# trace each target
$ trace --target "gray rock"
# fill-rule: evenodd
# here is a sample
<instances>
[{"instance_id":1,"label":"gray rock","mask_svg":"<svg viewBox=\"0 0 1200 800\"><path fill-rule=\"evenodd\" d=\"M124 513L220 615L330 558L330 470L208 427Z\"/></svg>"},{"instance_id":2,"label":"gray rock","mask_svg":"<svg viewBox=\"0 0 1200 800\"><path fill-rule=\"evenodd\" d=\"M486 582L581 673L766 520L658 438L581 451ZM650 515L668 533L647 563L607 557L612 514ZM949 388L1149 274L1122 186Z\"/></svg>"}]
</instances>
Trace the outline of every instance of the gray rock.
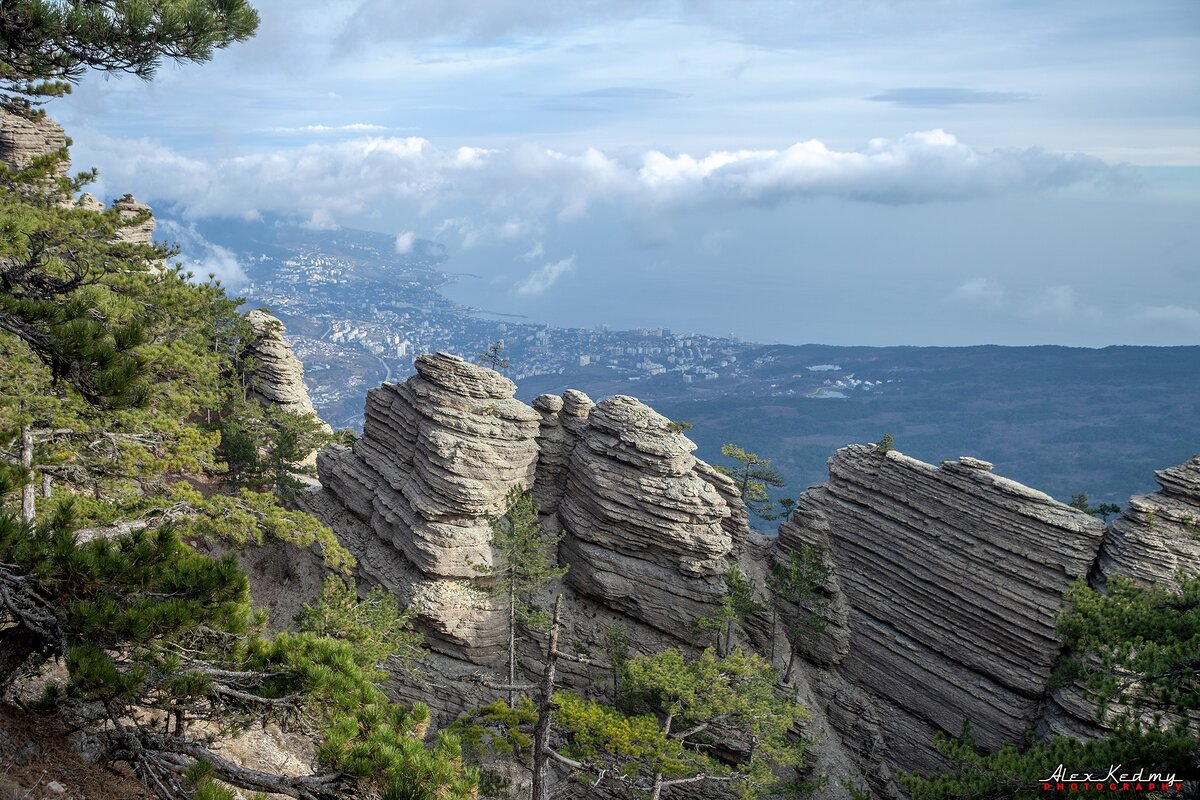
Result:
<instances>
[{"instance_id":1,"label":"gray rock","mask_svg":"<svg viewBox=\"0 0 1200 800\"><path fill-rule=\"evenodd\" d=\"M156 223L149 206L136 200L133 196L128 194L114 202L113 207L118 209L120 217L128 225L117 230L113 241L147 245L152 243L153 235L156 228Z\"/></svg>"},{"instance_id":2,"label":"gray rock","mask_svg":"<svg viewBox=\"0 0 1200 800\"><path fill-rule=\"evenodd\" d=\"M937 468L893 451L884 455L865 445L841 449L830 459L830 481L803 494L791 519L780 527L778 559L805 543L824 549L836 573L819 593L827 601L797 611L821 613L828 624L816 638L797 642L798 652L812 665L831 669L826 699L837 707L829 716L849 747L858 752L877 792L895 793L890 775L897 770L925 770L945 765L931 743L937 730L955 736L968 720L977 743L993 751L1005 742L1017 743L1038 721L1039 707L1061 648L1054 620L1070 582L1087 574L1099 549L1104 527L1099 521L1031 489L991 473L989 463L973 459L945 462Z\"/></svg>"},{"instance_id":3,"label":"gray rock","mask_svg":"<svg viewBox=\"0 0 1200 800\"><path fill-rule=\"evenodd\" d=\"M0 763L8 762L20 766L28 764L41 753L41 749L34 741L18 734L12 734L0 729Z\"/></svg>"},{"instance_id":4,"label":"gray rock","mask_svg":"<svg viewBox=\"0 0 1200 800\"><path fill-rule=\"evenodd\" d=\"M13 169L26 169L34 159L58 151L66 146L66 137L62 127L48 118L33 120L0 109L0 160ZM61 173L65 175L69 169L69 165L64 164Z\"/></svg>"},{"instance_id":5,"label":"gray rock","mask_svg":"<svg viewBox=\"0 0 1200 800\"><path fill-rule=\"evenodd\" d=\"M696 445L670 428L669 421L632 397L616 396L597 405L579 391L538 397L532 408L514 399L515 386L497 373L443 352L416 359L417 374L401 384L386 384L368 392L364 436L351 448L329 448L316 461L323 490L304 499L359 556L361 572L422 607L421 624L440 653L463 661L485 663L496 659L506 622L484 592L488 581L479 569L494 563L488 517L503 512L507 490L516 485L532 488L547 532L567 531L557 556L568 567L567 602L586 617L624 619L647 640L689 640L688 624L698 616L713 614L725 589L724 576L734 556L734 536L745 538L744 514L731 482L691 456Z\"/></svg>"},{"instance_id":6,"label":"gray rock","mask_svg":"<svg viewBox=\"0 0 1200 800\"><path fill-rule=\"evenodd\" d=\"M245 315L254 335L242 356L244 362L252 359L253 365L247 375L251 396L258 401L298 415L317 414L304 383L304 371L301 363L284 337L284 327L281 321L261 309L256 309Z\"/></svg>"},{"instance_id":7,"label":"gray rock","mask_svg":"<svg viewBox=\"0 0 1200 800\"><path fill-rule=\"evenodd\" d=\"M104 211L104 205L90 193L83 193L76 202L77 207L84 210L99 212Z\"/></svg>"},{"instance_id":8,"label":"gray rock","mask_svg":"<svg viewBox=\"0 0 1200 800\"><path fill-rule=\"evenodd\" d=\"M67 737L67 742L71 749L84 761L88 763L97 763L105 757L105 749L100 737L82 730L70 733Z\"/></svg>"},{"instance_id":9,"label":"gray rock","mask_svg":"<svg viewBox=\"0 0 1200 800\"><path fill-rule=\"evenodd\" d=\"M1180 572L1193 573L1200 571L1200 455L1185 463L1158 471L1155 478L1162 488L1158 492L1132 497L1126 509L1114 521L1106 536L1099 563L1100 584L1115 575L1122 575L1144 584L1154 583L1166 586L1177 586L1177 576Z\"/></svg>"},{"instance_id":10,"label":"gray rock","mask_svg":"<svg viewBox=\"0 0 1200 800\"><path fill-rule=\"evenodd\" d=\"M571 453L564 493L557 509L566 534L559 557L572 567L566 582L581 593L667 633L689 638L688 623L697 617L711 614L726 589L724 579L735 545L726 523L734 512L711 480L711 468L701 466L691 454L696 445L670 427L669 420L632 397L617 395L593 407ZM569 403L564 395L564 412Z\"/></svg>"}]
</instances>

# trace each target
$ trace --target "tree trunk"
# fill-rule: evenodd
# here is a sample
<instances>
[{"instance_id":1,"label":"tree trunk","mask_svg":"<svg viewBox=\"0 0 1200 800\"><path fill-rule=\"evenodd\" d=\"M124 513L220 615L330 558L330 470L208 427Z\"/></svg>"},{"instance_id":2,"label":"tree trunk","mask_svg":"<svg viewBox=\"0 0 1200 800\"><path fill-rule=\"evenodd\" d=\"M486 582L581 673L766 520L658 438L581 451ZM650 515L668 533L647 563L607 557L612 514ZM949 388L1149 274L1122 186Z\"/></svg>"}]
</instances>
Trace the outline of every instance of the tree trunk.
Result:
<instances>
[{"instance_id":1,"label":"tree trunk","mask_svg":"<svg viewBox=\"0 0 1200 800\"><path fill-rule=\"evenodd\" d=\"M21 442L21 466L25 471L24 483L22 489L22 519L31 523L36 519L36 485L32 470L33 458L33 441L32 428L28 425L23 425L20 430Z\"/></svg>"},{"instance_id":2,"label":"tree trunk","mask_svg":"<svg viewBox=\"0 0 1200 800\"><path fill-rule=\"evenodd\" d=\"M557 645L558 641L562 595L556 597L549 637L546 665L543 674L538 718L534 730L533 757L533 777L532 800L547 800L546 774L549 756L551 720L554 706L553 696L554 692L556 662L558 655Z\"/></svg>"},{"instance_id":3,"label":"tree trunk","mask_svg":"<svg viewBox=\"0 0 1200 800\"><path fill-rule=\"evenodd\" d=\"M515 574L510 566L509 608L510 612L509 625L509 660L508 683L510 687L515 685L515 637L516 615L516 579ZM515 690L509 688L508 703L510 708L514 706L515 700Z\"/></svg>"},{"instance_id":4,"label":"tree trunk","mask_svg":"<svg viewBox=\"0 0 1200 800\"><path fill-rule=\"evenodd\" d=\"M771 646L770 663L773 669L775 667L777 634L777 623L778 609L775 598L772 596L770 600L772 604L771 633Z\"/></svg>"},{"instance_id":5,"label":"tree trunk","mask_svg":"<svg viewBox=\"0 0 1200 800\"><path fill-rule=\"evenodd\" d=\"M655 775L653 790L651 800L660 800L663 783L663 774L660 769ZM669 738L673 721L673 713L668 713L663 729L664 738Z\"/></svg>"},{"instance_id":6,"label":"tree trunk","mask_svg":"<svg viewBox=\"0 0 1200 800\"><path fill-rule=\"evenodd\" d=\"M45 639L24 626L17 624L0 631L0 695L6 690L32 656L46 646Z\"/></svg>"},{"instance_id":7,"label":"tree trunk","mask_svg":"<svg viewBox=\"0 0 1200 800\"><path fill-rule=\"evenodd\" d=\"M794 667L795 661L795 655L794 650L789 652L789 658L787 666L783 676L783 684L788 685L790 682Z\"/></svg>"},{"instance_id":8,"label":"tree trunk","mask_svg":"<svg viewBox=\"0 0 1200 800\"><path fill-rule=\"evenodd\" d=\"M52 481L52 476L47 473L42 473L42 495L43 499L51 497Z\"/></svg>"}]
</instances>

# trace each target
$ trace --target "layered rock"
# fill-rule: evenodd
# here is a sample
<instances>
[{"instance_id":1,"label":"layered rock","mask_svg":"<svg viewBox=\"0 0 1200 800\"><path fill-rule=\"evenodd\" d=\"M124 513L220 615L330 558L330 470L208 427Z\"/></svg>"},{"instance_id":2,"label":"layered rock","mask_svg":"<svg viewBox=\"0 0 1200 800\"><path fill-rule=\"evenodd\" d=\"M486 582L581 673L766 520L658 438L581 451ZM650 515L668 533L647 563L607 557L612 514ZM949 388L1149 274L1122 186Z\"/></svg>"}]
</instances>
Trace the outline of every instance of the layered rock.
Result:
<instances>
[{"instance_id":1,"label":"layered rock","mask_svg":"<svg viewBox=\"0 0 1200 800\"><path fill-rule=\"evenodd\" d=\"M571 567L566 581L581 593L666 632L679 632L691 619L711 613L725 591L724 579L734 542L723 524L733 513L717 489L697 468L693 443L671 428L670 421L632 397L617 395L594 406L570 456L564 493L557 509L566 534L560 550L560 558Z\"/></svg>"},{"instance_id":2,"label":"layered rock","mask_svg":"<svg viewBox=\"0 0 1200 800\"><path fill-rule=\"evenodd\" d=\"M247 313L246 320L253 332L253 338L247 343L242 356L251 397L267 406L302 416L316 413L304 383L303 366L284 337L284 326L280 320L260 309Z\"/></svg>"},{"instance_id":3,"label":"layered rock","mask_svg":"<svg viewBox=\"0 0 1200 800\"><path fill-rule=\"evenodd\" d=\"M13 169L24 169L30 166L34 159L56 152L66 147L66 136L64 130L50 118L31 119L0 109L0 160ZM59 173L65 175L70 166L64 162Z\"/></svg>"},{"instance_id":4,"label":"layered rock","mask_svg":"<svg viewBox=\"0 0 1200 800\"><path fill-rule=\"evenodd\" d=\"M1142 584L1178 589L1178 575L1200 573L1200 459L1199 455L1185 463L1158 471L1155 478L1162 488L1157 492L1135 496L1107 530L1091 578L1092 585L1102 590L1113 577L1120 576ZM1039 729L1039 733L1087 737L1105 735L1107 728L1097 720L1097 708L1088 698L1086 687L1078 680L1055 688ZM1115 704L1109 706L1105 720L1109 720L1123 709Z\"/></svg>"},{"instance_id":5,"label":"layered rock","mask_svg":"<svg viewBox=\"0 0 1200 800\"><path fill-rule=\"evenodd\" d=\"M944 763L931 744L936 731L957 735L967 721L978 744L990 749L1020 740L1037 722L1050 675L1061 649L1054 622L1069 584L1090 571L1105 529L1098 520L1013 481L992 474L989 463L966 458L934 467L893 451L884 454L869 446L853 446L838 451L829 462L830 481L803 493L791 520L780 527L779 559L806 545L824 554L835 573L823 590L825 600L806 610L826 616L827 624L819 637L798 641L798 651L816 670L816 682L833 724L870 770L873 787L883 794L893 794L892 771L935 769Z\"/></svg>"},{"instance_id":6,"label":"layered rock","mask_svg":"<svg viewBox=\"0 0 1200 800\"><path fill-rule=\"evenodd\" d=\"M1178 572L1200 573L1200 455L1185 463L1158 471L1155 477L1161 488L1158 492L1132 497L1125 511L1116 518L1106 536L1098 564L1097 581L1102 584L1115 575L1122 575L1141 583L1154 583L1166 586L1176 586Z\"/></svg>"},{"instance_id":7,"label":"layered rock","mask_svg":"<svg viewBox=\"0 0 1200 800\"><path fill-rule=\"evenodd\" d=\"M156 228L156 222L149 206L136 200L132 195L127 194L113 203L113 208L117 209L120 217L125 226L118 229L114 237L114 241L126 243L147 245L152 244L153 234ZM81 204L85 201L81 197ZM93 203L97 202L92 198Z\"/></svg>"},{"instance_id":8,"label":"layered rock","mask_svg":"<svg viewBox=\"0 0 1200 800\"><path fill-rule=\"evenodd\" d=\"M362 572L422 606L422 623L440 654L487 664L497 658L507 619L493 613L480 568L493 564L489 516L501 513L511 486L531 487L547 532L563 534L557 558L569 568L564 587L574 637L581 641L603 641L602 620L625 622L643 642L688 641L688 626L696 617L712 614L725 590L724 578L734 555L735 541L746 538L744 510L729 496L733 484L691 455L696 446L671 428L669 421L632 397L617 396L596 404L580 391L540 396L531 408L514 399L514 384L492 371L442 353L416 359L417 375L398 385L386 384L368 393L364 434L352 449L332 448L317 459L323 491L304 500L359 552Z\"/></svg>"},{"instance_id":9,"label":"layered rock","mask_svg":"<svg viewBox=\"0 0 1200 800\"><path fill-rule=\"evenodd\" d=\"M322 485L346 509L369 527L371 537L358 546L367 575L397 590L423 609L422 621L437 648L468 660L490 661L504 638L504 619L492 610L488 597L480 592L481 567L493 565L488 516L503 513L507 491L514 485L528 487L534 484L540 416L514 398L515 386L501 375L445 353L417 358L415 375L402 384L385 384L369 392L364 433L352 449L329 449L317 459ZM380 552L378 541L389 546Z\"/></svg>"}]
</instances>

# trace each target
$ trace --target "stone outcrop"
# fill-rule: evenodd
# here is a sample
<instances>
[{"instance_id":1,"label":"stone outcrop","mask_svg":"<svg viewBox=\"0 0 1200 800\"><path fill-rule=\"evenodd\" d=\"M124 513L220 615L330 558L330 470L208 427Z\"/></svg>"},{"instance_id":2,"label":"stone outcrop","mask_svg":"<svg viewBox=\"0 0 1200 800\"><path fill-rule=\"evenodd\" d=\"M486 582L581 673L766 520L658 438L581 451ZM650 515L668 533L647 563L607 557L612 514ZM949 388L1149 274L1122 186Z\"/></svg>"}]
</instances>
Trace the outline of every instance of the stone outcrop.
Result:
<instances>
[{"instance_id":1,"label":"stone outcrop","mask_svg":"<svg viewBox=\"0 0 1200 800\"><path fill-rule=\"evenodd\" d=\"M544 530L558 538L558 561L569 569L561 583L545 589L543 603L559 592L565 597L564 636L587 652L601 652L609 625L621 624L639 651L700 644L690 624L719 608L729 567L736 563L757 587L767 585L771 566L800 555L820 577L814 590L746 620L746 639L763 653L776 651L781 670L795 654L789 685L812 712L810 758L817 773L838 779L822 797L848 797L845 786L868 787L877 798L899 795L896 773L947 766L932 744L936 732L957 735L968 721L977 744L989 749L1021 742L1029 731L1095 733L1090 707L1071 686L1051 691L1050 676L1064 653L1054 625L1069 586L1083 576L1100 583L1117 573L1156 583L1200 564L1200 459L1158 473L1162 491L1137 498L1107 532L1102 521L992 472L991 463L966 457L935 466L869 446L847 446L829 459L830 480L803 493L776 540L750 533L736 484L692 454L696 447L666 419L633 397L619 395L595 403L580 391L538 396L530 407L514 399L514 384L492 371L442 353L417 359L416 376L369 392L364 435L352 448L332 447L317 460L322 487L304 496L302 504L332 526L359 561L360 573L416 605L433 654L426 670L445 679L431 698L428 688L397 678L396 692L450 715L485 698L476 684L453 680L498 665L506 638L506 622L479 567L493 563L488 516L500 513L511 486L529 487L539 507ZM560 662L562 686L592 689L597 679L589 667ZM531 675L542 666L536 641L522 644L519 661Z\"/></svg>"},{"instance_id":2,"label":"stone outcrop","mask_svg":"<svg viewBox=\"0 0 1200 800\"><path fill-rule=\"evenodd\" d=\"M247 344L242 357L251 397L265 405L298 415L317 414L304 383L303 366L284 337L284 327L281 320L260 309L248 312L246 319L252 330L253 337Z\"/></svg>"},{"instance_id":3,"label":"stone outcrop","mask_svg":"<svg viewBox=\"0 0 1200 800\"><path fill-rule=\"evenodd\" d=\"M680 623L713 613L726 589L724 580L734 543L723 523L733 514L718 490L697 469L693 442L670 428L670 421L634 398L618 395L596 404L571 453L563 495L557 513L567 533L560 550L561 560L571 567L566 581L582 594L666 632L679 632Z\"/></svg>"},{"instance_id":4,"label":"stone outcrop","mask_svg":"<svg viewBox=\"0 0 1200 800\"><path fill-rule=\"evenodd\" d=\"M493 565L488 516L503 513L507 491L514 485L533 486L536 466L539 413L513 398L516 386L502 376L446 354L420 356L415 363L417 374L402 384L385 384L368 392L365 432L352 449L338 448L321 453L317 466L323 487L370 530L359 544L366 575L400 592L423 609L422 621L435 648L467 660L490 662L505 636L505 619L492 610L479 568Z\"/></svg>"},{"instance_id":5,"label":"stone outcrop","mask_svg":"<svg viewBox=\"0 0 1200 800\"><path fill-rule=\"evenodd\" d=\"M1090 581L1094 587L1102 589L1113 577L1120 576L1143 585L1156 584L1163 587L1177 588L1179 573L1195 574L1200 571L1200 455L1185 463L1157 471L1156 477L1161 489L1157 492L1132 497L1124 511L1113 522L1106 532ZM1039 728L1039 733L1087 737L1103 735L1106 729L1097 722L1096 708L1087 698L1086 687L1076 680L1054 689Z\"/></svg>"},{"instance_id":6,"label":"stone outcrop","mask_svg":"<svg viewBox=\"0 0 1200 800\"><path fill-rule=\"evenodd\" d=\"M1116 518L1107 534L1098 564L1097 582L1102 584L1114 575L1122 575L1142 583L1155 583L1168 586L1177 585L1177 574L1181 571L1192 573L1200 572L1200 455L1185 463L1158 471L1155 478L1161 487L1160 491L1131 498L1125 511Z\"/></svg>"},{"instance_id":7,"label":"stone outcrop","mask_svg":"<svg viewBox=\"0 0 1200 800\"><path fill-rule=\"evenodd\" d=\"M37 158L60 150L66 146L66 137L62 127L49 118L31 119L5 111L0 110L0 159L12 169L25 169ZM66 174L70 166L64 163L60 174Z\"/></svg>"},{"instance_id":8,"label":"stone outcrop","mask_svg":"<svg viewBox=\"0 0 1200 800\"><path fill-rule=\"evenodd\" d=\"M248 387L247 397L264 406L300 416L310 415L319 421L321 430L331 434L331 426L319 418L305 386L303 366L284 337L284 327L281 321L261 309L255 309L245 316L253 334L240 356L240 369ZM310 469L317 464L317 451L315 450L298 463Z\"/></svg>"},{"instance_id":9,"label":"stone outcrop","mask_svg":"<svg viewBox=\"0 0 1200 800\"><path fill-rule=\"evenodd\" d=\"M931 744L936 731L957 735L967 721L978 744L993 750L1005 742L1018 742L1038 721L1049 678L1061 651L1054 620L1069 584L1089 573L1105 532L1102 522L1008 479L993 475L989 463L967 457L934 467L893 451L885 454L870 446L852 446L838 451L829 461L830 481L803 494L790 521L781 526L778 547L781 560L806 545L827 557L833 575L804 611L825 616L824 631L796 642L799 654L808 661L833 726L867 769L876 792L894 794L893 771L935 769L944 763Z\"/></svg>"},{"instance_id":10,"label":"stone outcrop","mask_svg":"<svg viewBox=\"0 0 1200 800\"><path fill-rule=\"evenodd\" d=\"M669 421L632 397L617 396L595 404L581 391L537 397L532 408L514 399L515 385L493 371L443 353L416 359L417 374L401 384L387 384L369 391L364 434L352 449L330 448L317 459L322 489L302 502L333 526L359 555L361 572L421 606L421 621L435 651L458 660L486 664L497 661L507 619L493 610L480 568L494 563L488 517L503 512L508 490L515 485L531 489L548 533L563 533L557 557L569 569L564 586L574 639L603 645L603 626L619 621L633 628L641 642L688 642L688 625L698 616L712 614L725 590L724 577L735 556L735 543L746 537L744 510L729 497L733 484L691 455L696 446L671 428Z\"/></svg>"},{"instance_id":11,"label":"stone outcrop","mask_svg":"<svg viewBox=\"0 0 1200 800\"><path fill-rule=\"evenodd\" d=\"M127 227L119 228L114 237L114 241L127 243L148 245L152 243L153 235L157 225L149 206L136 200L133 196L128 194L114 202L113 207L117 209L120 217Z\"/></svg>"}]
</instances>

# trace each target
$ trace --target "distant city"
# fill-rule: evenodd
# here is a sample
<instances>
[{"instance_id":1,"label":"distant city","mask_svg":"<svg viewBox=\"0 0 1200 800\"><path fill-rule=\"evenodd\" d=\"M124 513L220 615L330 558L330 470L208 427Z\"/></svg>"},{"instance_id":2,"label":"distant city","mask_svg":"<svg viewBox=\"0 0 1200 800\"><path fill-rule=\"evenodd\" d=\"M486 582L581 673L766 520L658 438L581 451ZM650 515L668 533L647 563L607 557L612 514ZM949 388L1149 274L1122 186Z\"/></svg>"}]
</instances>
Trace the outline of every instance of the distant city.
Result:
<instances>
[{"instance_id":1,"label":"distant city","mask_svg":"<svg viewBox=\"0 0 1200 800\"><path fill-rule=\"evenodd\" d=\"M1194 432L1200 425L1200 408L1193 399L1200 368L1200 347L840 347L824 345L768 345L658 328L619 330L556 327L458 305L441 292L452 281L478 276L455 275L441 245L418 239L408 253L397 253L393 236L345 229L317 230L270 218L258 220L216 220L197 223L199 235L235 253L247 280L236 288L252 307L265 306L277 314L306 370L306 382L319 413L335 427L361 430L366 391L384 381L401 381L412 373L412 359L423 352L448 351L473 361L499 340L519 397L528 402L539 393L578 388L598 399L617 393L634 394L668 417L694 424L687 435L698 444L697 456L722 464L721 445L731 441L770 459L789 481L778 496L791 496L826 477L825 460L839 447L892 434L898 450L932 463L969 454L995 463L996 471L1065 500L1082 490L1097 502L1124 504L1132 493L1152 489L1154 470L1183 461L1195 453Z\"/></svg>"},{"instance_id":2,"label":"distant city","mask_svg":"<svg viewBox=\"0 0 1200 800\"><path fill-rule=\"evenodd\" d=\"M396 254L387 236L343 229L315 243L307 231L291 243L274 228L274 240L256 254L251 248L239 254L250 282L240 289L251 307L265 306L283 319L295 351L303 361L314 404L337 427L361 428L364 391L379 382L401 380L413 373L412 360L420 353L446 351L474 360L498 340L510 365L505 374L516 382L536 376L561 375L584 368L611 370L609 378L631 387L655 377L683 385L700 382L759 383L761 369L774 359L770 356L748 357L757 346L734 338L720 338L659 328L628 330L562 328L500 318L450 301L438 291L456 277L442 268L446 257L433 242L418 242L414 253ZM787 379L756 387L767 395L801 395L830 399L883 389L884 382L844 374L837 364L817 364Z\"/></svg>"}]
</instances>

